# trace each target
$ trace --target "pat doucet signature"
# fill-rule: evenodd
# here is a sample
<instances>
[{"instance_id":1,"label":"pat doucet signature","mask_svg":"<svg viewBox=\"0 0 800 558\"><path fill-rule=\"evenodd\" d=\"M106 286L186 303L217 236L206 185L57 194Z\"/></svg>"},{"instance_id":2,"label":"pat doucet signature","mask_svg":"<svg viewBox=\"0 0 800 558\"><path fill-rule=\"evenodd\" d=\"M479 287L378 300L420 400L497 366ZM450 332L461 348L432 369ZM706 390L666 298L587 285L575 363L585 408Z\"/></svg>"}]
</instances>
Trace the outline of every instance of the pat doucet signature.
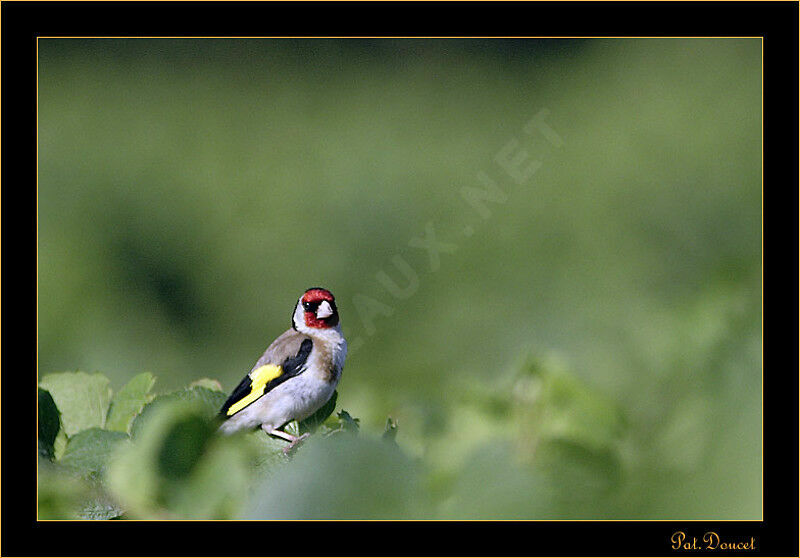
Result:
<instances>
[{"instance_id":1,"label":"pat doucet signature","mask_svg":"<svg viewBox=\"0 0 800 558\"><path fill-rule=\"evenodd\" d=\"M711 531L705 532L700 540L695 536L689 537L682 531L676 531L671 537L672 549L691 550L755 550L755 537L751 537L743 540L733 540L723 539L717 532Z\"/></svg>"}]
</instances>

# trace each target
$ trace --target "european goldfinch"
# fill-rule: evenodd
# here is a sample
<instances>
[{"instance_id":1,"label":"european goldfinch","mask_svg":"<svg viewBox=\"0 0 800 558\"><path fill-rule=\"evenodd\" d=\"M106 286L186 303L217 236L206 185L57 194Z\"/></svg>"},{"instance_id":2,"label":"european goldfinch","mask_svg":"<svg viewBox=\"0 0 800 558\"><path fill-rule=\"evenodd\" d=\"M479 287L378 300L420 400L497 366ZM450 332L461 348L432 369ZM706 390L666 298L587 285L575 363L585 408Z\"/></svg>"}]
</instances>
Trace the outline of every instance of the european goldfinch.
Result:
<instances>
[{"instance_id":1,"label":"european goldfinch","mask_svg":"<svg viewBox=\"0 0 800 558\"><path fill-rule=\"evenodd\" d=\"M348 347L342 333L337 309L332 292L322 288L310 288L299 298L292 315L292 327L272 342L250 372L233 391L219 412L224 421L220 427L221 432L228 434L243 430L261 428L270 435L290 441L286 453L309 434L297 437L279 429L292 420L301 421L320 409L332 396L341 376Z\"/></svg>"}]
</instances>

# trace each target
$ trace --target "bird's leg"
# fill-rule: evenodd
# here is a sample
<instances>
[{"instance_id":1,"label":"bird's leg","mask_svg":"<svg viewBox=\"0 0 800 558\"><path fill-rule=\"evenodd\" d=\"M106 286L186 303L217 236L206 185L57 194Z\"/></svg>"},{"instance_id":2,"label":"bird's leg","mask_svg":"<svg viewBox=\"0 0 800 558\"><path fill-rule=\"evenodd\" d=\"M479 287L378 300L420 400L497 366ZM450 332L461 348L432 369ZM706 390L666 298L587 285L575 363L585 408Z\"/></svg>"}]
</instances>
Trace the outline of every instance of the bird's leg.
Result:
<instances>
[{"instance_id":1,"label":"bird's leg","mask_svg":"<svg viewBox=\"0 0 800 558\"><path fill-rule=\"evenodd\" d=\"M289 445L282 450L285 455L289 455L302 441L310 435L309 433L305 433L298 437L293 436L283 432L282 433L291 438Z\"/></svg>"},{"instance_id":2,"label":"bird's leg","mask_svg":"<svg viewBox=\"0 0 800 558\"><path fill-rule=\"evenodd\" d=\"M280 438L290 442L290 445L285 447L282 451L287 455L302 441L310 435L309 433L305 433L298 437L290 434L282 430L277 429L273 429L269 430L267 428L263 428L265 432L269 434Z\"/></svg>"}]
</instances>

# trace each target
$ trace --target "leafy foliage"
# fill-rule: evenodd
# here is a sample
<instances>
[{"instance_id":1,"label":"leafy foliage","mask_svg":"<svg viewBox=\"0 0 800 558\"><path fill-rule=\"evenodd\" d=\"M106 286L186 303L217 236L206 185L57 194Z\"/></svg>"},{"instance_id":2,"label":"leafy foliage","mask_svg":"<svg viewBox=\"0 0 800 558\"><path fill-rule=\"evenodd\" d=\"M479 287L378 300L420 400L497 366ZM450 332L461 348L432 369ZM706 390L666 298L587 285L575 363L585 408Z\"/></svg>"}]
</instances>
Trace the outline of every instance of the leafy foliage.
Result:
<instances>
[{"instance_id":1,"label":"leafy foliage","mask_svg":"<svg viewBox=\"0 0 800 558\"><path fill-rule=\"evenodd\" d=\"M72 469L84 477L100 477L104 476L106 466L110 457L119 444L129 441L126 433L106 430L98 428L91 428L82 431L69 438L65 451L59 462L63 466Z\"/></svg>"},{"instance_id":2,"label":"leafy foliage","mask_svg":"<svg viewBox=\"0 0 800 558\"><path fill-rule=\"evenodd\" d=\"M313 436L296 455L286 455L287 441L257 431L228 436L218 435L219 411L227 396L213 380L204 379L177 390L159 394L150 393L156 379L148 373L138 375L112 396L102 375L76 373L52 374L41 384L56 389L61 402L71 415L73 428L60 455L52 451L61 414L46 390L40 388L41 513L49 517L174 519L243 518L287 519L477 517L493 514L497 518L552 517L580 508L589 516L596 501L611 500L620 481L628 424L619 406L596 393L553 359L528 355L508 378L492 390L480 389L462 395L462 418L455 423L470 428L472 412L489 412L498 441L491 446L481 445L480 438L442 429L425 463L417 460L398 441L398 422L389 416L380 436L361 436L360 420L343 409L336 412L337 393L316 413L300 423L293 421L284 427L289 434ZM462 456L461 471L447 470L453 454ZM79 415L73 408L78 403L92 407L92 414ZM470 488L477 478L491 479L482 483L489 492ZM521 495L537 493L535 500ZM75 425L86 426L75 433Z\"/></svg>"},{"instance_id":3,"label":"leafy foliage","mask_svg":"<svg viewBox=\"0 0 800 558\"><path fill-rule=\"evenodd\" d=\"M47 374L40 381L40 387L50 393L57 406L60 413L62 427L67 436L71 436L85 429L96 427L103 428L105 424L112 393L109 379L100 374L88 374L83 372Z\"/></svg>"},{"instance_id":4,"label":"leafy foliage","mask_svg":"<svg viewBox=\"0 0 800 558\"><path fill-rule=\"evenodd\" d=\"M70 474L62 468L48 460L40 458L38 462L37 515L39 520L62 519L79 519L81 510L91 489L90 484L76 476Z\"/></svg>"},{"instance_id":5,"label":"leafy foliage","mask_svg":"<svg viewBox=\"0 0 800 558\"><path fill-rule=\"evenodd\" d=\"M248 491L259 478L269 478L273 470L291 461L284 451L288 443L259 431L226 437L217 434L218 412L226 397L218 382L204 378L182 389L160 394L150 393L156 379L149 372L137 375L112 397L108 380L99 374L78 373L50 374L39 384L39 439L40 457L39 510L41 518L54 519L74 518L93 519L130 518L232 518L243 511L249 496ZM292 422L285 429L292 434L313 433L322 428L325 434L357 431L357 421L344 410L332 418L337 397L335 393L326 405L302 423ZM65 436L64 449L57 456L53 445L60 434ZM64 413L45 387L56 392ZM61 416L66 416L70 426L68 435ZM79 412L80 405L89 408L91 412Z\"/></svg>"},{"instance_id":6,"label":"leafy foliage","mask_svg":"<svg viewBox=\"0 0 800 558\"><path fill-rule=\"evenodd\" d=\"M352 417L347 411L342 410L333 418L328 419L323 425L325 435L329 436L340 432L347 433L354 435L358 434L359 430L359 419Z\"/></svg>"},{"instance_id":7,"label":"leafy foliage","mask_svg":"<svg viewBox=\"0 0 800 558\"><path fill-rule=\"evenodd\" d=\"M560 358L550 353L529 353L506 374L499 374L491 386L476 384L450 394L456 399L452 418L435 421L420 459L399 436L398 422L389 416L380 435L364 435L359 420L343 409L336 411L338 393L319 411L301 423L294 421L284 427L290 435L310 434L297 453L286 455L287 442L258 431L220 437L218 410L227 397L211 379L180 389L159 394L150 393L154 382L150 375L138 375L113 397L104 389L69 389L69 381L104 387L102 377L71 373L47 376L47 386L55 388L68 414L78 400L96 410L71 422L88 426L67 436L56 401L40 386L40 518L229 519L422 519L426 518L577 519L624 513L643 479L653 474L674 475L674 465L656 452L651 459L636 453L639 433L625 408L572 373ZM688 432L686 420L651 428L656 443ZM696 412L696 398L683 400L687 412ZM63 450L55 451L58 439L63 436Z\"/></svg>"},{"instance_id":8,"label":"leafy foliage","mask_svg":"<svg viewBox=\"0 0 800 558\"><path fill-rule=\"evenodd\" d=\"M107 423L107 429L123 432L129 432L133 420L147 403L153 398L150 392L155 382L155 377L150 373L146 372L136 376L118 392L113 397L108 414Z\"/></svg>"},{"instance_id":9,"label":"leafy foliage","mask_svg":"<svg viewBox=\"0 0 800 558\"><path fill-rule=\"evenodd\" d=\"M154 518L172 518L227 517L232 498L241 497L245 473L240 462L223 439L216 439L214 426L204 408L202 400L194 398L168 397L158 403L145 415L148 420L138 422L134 441L117 456L110 468L108 481L111 491L126 504L126 510L131 517Z\"/></svg>"},{"instance_id":10,"label":"leafy foliage","mask_svg":"<svg viewBox=\"0 0 800 558\"><path fill-rule=\"evenodd\" d=\"M208 421L215 417L226 398L226 394L221 391L213 391L205 387L194 386L158 395L153 398L151 402L142 409L141 413L135 418L131 427L131 433L133 437L137 437L151 417L159 408L178 402L186 402L191 404L196 408L198 413Z\"/></svg>"}]
</instances>

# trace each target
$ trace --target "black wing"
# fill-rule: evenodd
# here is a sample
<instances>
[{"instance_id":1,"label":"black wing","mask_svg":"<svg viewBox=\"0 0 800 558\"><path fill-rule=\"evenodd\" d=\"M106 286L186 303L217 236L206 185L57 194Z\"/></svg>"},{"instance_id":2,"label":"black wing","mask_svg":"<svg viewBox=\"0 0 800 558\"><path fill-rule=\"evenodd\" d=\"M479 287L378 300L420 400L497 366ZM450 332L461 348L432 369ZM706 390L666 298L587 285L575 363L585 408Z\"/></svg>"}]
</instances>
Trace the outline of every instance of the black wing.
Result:
<instances>
[{"instance_id":1,"label":"black wing","mask_svg":"<svg viewBox=\"0 0 800 558\"><path fill-rule=\"evenodd\" d=\"M261 392L257 397L259 398L287 380L301 373L313 347L313 342L308 338L304 339L297 354L292 357L287 357L280 366L281 370L280 374L261 387L254 388ZM252 394L254 389L252 376L249 373L237 386L233 391L220 410L219 414L227 417L229 408L238 402ZM241 408L235 412L241 411Z\"/></svg>"}]
</instances>

